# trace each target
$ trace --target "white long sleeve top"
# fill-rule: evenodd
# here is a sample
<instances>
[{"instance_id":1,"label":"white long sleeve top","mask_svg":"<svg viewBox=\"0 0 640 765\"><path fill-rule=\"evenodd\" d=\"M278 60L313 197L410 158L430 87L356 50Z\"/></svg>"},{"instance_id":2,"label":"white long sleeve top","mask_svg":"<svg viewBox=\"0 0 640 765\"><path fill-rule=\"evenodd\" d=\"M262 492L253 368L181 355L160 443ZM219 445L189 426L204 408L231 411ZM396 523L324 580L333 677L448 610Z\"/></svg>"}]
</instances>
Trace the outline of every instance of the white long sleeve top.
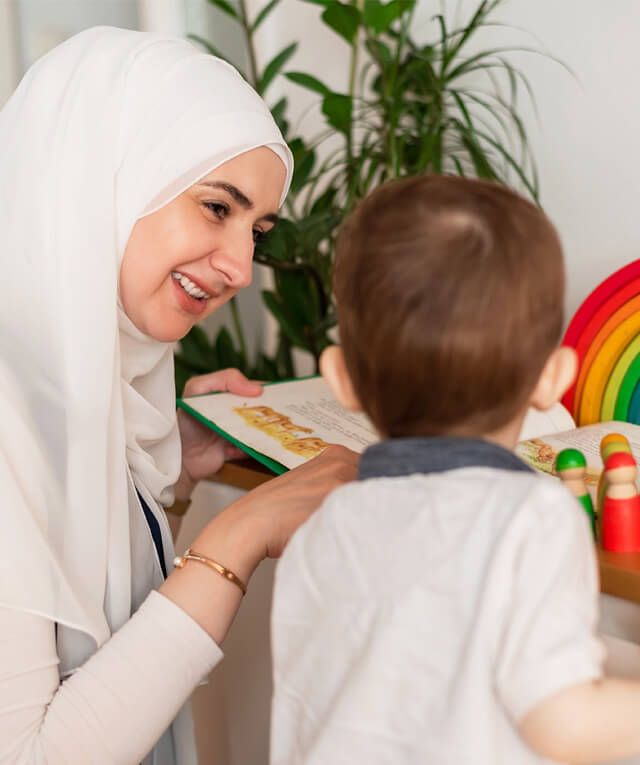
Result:
<instances>
[{"instance_id":1,"label":"white long sleeve top","mask_svg":"<svg viewBox=\"0 0 640 765\"><path fill-rule=\"evenodd\" d=\"M191 617L164 596L152 591L132 618L80 668L61 684L59 677L54 623L41 617L12 609L0 608L0 764L15 765L103 764L136 765L144 759L198 684L222 658L222 650Z\"/></svg>"}]
</instances>

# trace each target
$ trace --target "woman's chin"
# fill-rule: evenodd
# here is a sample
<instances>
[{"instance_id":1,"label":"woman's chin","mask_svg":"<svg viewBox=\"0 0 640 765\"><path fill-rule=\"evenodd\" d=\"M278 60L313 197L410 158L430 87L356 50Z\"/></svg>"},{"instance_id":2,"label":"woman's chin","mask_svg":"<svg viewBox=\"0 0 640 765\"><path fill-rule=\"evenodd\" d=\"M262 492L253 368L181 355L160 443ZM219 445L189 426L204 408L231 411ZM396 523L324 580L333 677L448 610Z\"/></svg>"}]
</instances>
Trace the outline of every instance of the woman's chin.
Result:
<instances>
[{"instance_id":1,"label":"woman's chin","mask_svg":"<svg viewBox=\"0 0 640 765\"><path fill-rule=\"evenodd\" d=\"M147 328L145 334L157 341L163 343L169 343L178 342L187 335L196 322L183 322L169 323L159 322Z\"/></svg>"}]
</instances>

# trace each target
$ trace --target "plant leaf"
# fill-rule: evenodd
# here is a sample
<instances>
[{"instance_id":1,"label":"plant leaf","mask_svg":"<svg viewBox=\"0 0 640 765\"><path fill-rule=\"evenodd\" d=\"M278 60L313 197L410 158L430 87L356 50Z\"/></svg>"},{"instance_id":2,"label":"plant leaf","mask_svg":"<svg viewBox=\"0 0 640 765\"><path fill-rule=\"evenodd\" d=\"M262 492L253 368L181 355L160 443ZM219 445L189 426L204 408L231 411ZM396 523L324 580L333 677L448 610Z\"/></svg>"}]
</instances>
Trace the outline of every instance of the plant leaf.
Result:
<instances>
[{"instance_id":1,"label":"plant leaf","mask_svg":"<svg viewBox=\"0 0 640 765\"><path fill-rule=\"evenodd\" d=\"M281 0L270 0L261 10L256 17L251 27L251 31L254 33L265 19L271 12L280 1Z\"/></svg>"},{"instance_id":2,"label":"plant leaf","mask_svg":"<svg viewBox=\"0 0 640 765\"><path fill-rule=\"evenodd\" d=\"M471 19L467 25L456 32L460 35L458 40L451 40L452 44L445 52L443 63L442 72L444 73L452 59L458 55L463 46L475 31L479 28L485 26L485 22L488 17L503 0L483 0L478 6Z\"/></svg>"},{"instance_id":3,"label":"plant leaf","mask_svg":"<svg viewBox=\"0 0 640 765\"><path fill-rule=\"evenodd\" d=\"M229 331L226 327L222 327L217 336L215 342L215 347L218 359L219 368L223 369L228 368L242 368L240 354L235 350L232 337Z\"/></svg>"},{"instance_id":4,"label":"plant leaf","mask_svg":"<svg viewBox=\"0 0 640 765\"><path fill-rule=\"evenodd\" d=\"M197 35L193 34L189 34L187 37L192 40L196 42L202 46L212 55L222 59L228 62L228 60L221 52L205 39Z\"/></svg>"},{"instance_id":5,"label":"plant leaf","mask_svg":"<svg viewBox=\"0 0 640 765\"><path fill-rule=\"evenodd\" d=\"M325 96L332 92L329 88L316 78L305 73L299 72L288 72L284 74L289 80L310 90Z\"/></svg>"},{"instance_id":6,"label":"plant leaf","mask_svg":"<svg viewBox=\"0 0 640 765\"><path fill-rule=\"evenodd\" d=\"M267 65L264 70L257 89L260 94L263 95L271 82L294 53L299 43L295 42L288 46L275 56Z\"/></svg>"},{"instance_id":7,"label":"plant leaf","mask_svg":"<svg viewBox=\"0 0 640 765\"><path fill-rule=\"evenodd\" d=\"M314 150L308 149L300 138L295 138L289 142L289 146L292 152L294 159L294 172L290 188L293 193L296 193L305 186L314 168L316 158Z\"/></svg>"},{"instance_id":8,"label":"plant leaf","mask_svg":"<svg viewBox=\"0 0 640 765\"><path fill-rule=\"evenodd\" d=\"M241 21L237 12L230 3L226 0L208 0L209 4L213 5L217 7L225 13L233 18L237 21Z\"/></svg>"},{"instance_id":9,"label":"plant leaf","mask_svg":"<svg viewBox=\"0 0 640 765\"><path fill-rule=\"evenodd\" d=\"M365 0L363 11L363 20L376 34L380 34L388 30L392 23L406 12L409 8L408 4L399 0L391 0L391 2L384 3L379 0Z\"/></svg>"},{"instance_id":10,"label":"plant leaf","mask_svg":"<svg viewBox=\"0 0 640 765\"><path fill-rule=\"evenodd\" d=\"M263 353L259 353L257 361L252 371L251 378L263 381L274 381L278 379L278 368L276 362L268 357Z\"/></svg>"},{"instance_id":11,"label":"plant leaf","mask_svg":"<svg viewBox=\"0 0 640 765\"><path fill-rule=\"evenodd\" d=\"M302 329L295 320L289 315L288 308L280 296L273 292L264 290L262 296L265 304L277 321L282 331L294 346L307 350L308 348L304 333Z\"/></svg>"},{"instance_id":12,"label":"plant leaf","mask_svg":"<svg viewBox=\"0 0 640 765\"><path fill-rule=\"evenodd\" d=\"M326 24L340 35L351 45L354 43L357 31L361 22L361 12L354 6L348 5L338 0L333 0L333 2L327 4L325 10L322 14L322 18Z\"/></svg>"},{"instance_id":13,"label":"plant leaf","mask_svg":"<svg viewBox=\"0 0 640 765\"><path fill-rule=\"evenodd\" d=\"M194 326L185 337L180 340L180 350L179 354L184 365L188 365L191 370L191 374L196 374L205 373L212 370L213 355L213 348L206 334L202 328L198 326Z\"/></svg>"},{"instance_id":14,"label":"plant leaf","mask_svg":"<svg viewBox=\"0 0 640 765\"><path fill-rule=\"evenodd\" d=\"M285 218L280 218L277 225L273 227L259 243L256 248L254 258L257 263L264 262L265 258L273 259L274 261L287 262L293 261L295 257L295 247L298 237L298 230L295 224L291 221Z\"/></svg>"},{"instance_id":15,"label":"plant leaf","mask_svg":"<svg viewBox=\"0 0 640 765\"><path fill-rule=\"evenodd\" d=\"M288 105L288 99L283 96L271 109L272 115L284 137L286 138L289 128L289 124L285 117L286 110Z\"/></svg>"},{"instance_id":16,"label":"plant leaf","mask_svg":"<svg viewBox=\"0 0 640 765\"><path fill-rule=\"evenodd\" d=\"M351 122L353 107L352 98L344 94L330 93L323 99L322 107L322 111L330 125L347 136L351 128Z\"/></svg>"},{"instance_id":17,"label":"plant leaf","mask_svg":"<svg viewBox=\"0 0 640 765\"><path fill-rule=\"evenodd\" d=\"M457 172L461 177L466 177L464 169L460 161L457 156L451 154L450 157L453 162Z\"/></svg>"}]
</instances>

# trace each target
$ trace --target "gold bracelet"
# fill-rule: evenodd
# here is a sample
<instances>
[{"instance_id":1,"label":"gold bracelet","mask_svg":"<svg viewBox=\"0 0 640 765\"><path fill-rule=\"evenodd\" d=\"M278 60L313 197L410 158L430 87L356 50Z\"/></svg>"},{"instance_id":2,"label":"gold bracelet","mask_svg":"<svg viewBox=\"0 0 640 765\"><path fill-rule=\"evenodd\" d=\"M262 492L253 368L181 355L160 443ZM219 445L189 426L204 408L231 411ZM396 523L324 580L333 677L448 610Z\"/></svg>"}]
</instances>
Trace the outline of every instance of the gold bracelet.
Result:
<instances>
[{"instance_id":1,"label":"gold bracelet","mask_svg":"<svg viewBox=\"0 0 640 765\"><path fill-rule=\"evenodd\" d=\"M181 517L185 515L192 501L191 499L186 500L182 500L176 499L172 505L168 507L164 508L165 512L176 516Z\"/></svg>"},{"instance_id":2,"label":"gold bracelet","mask_svg":"<svg viewBox=\"0 0 640 765\"><path fill-rule=\"evenodd\" d=\"M193 551L189 547L181 557L179 556L174 559L174 566L182 569L188 560L196 561L204 564L214 570L226 579L239 587L244 595L246 594L246 585L230 570L213 560L197 553Z\"/></svg>"}]
</instances>

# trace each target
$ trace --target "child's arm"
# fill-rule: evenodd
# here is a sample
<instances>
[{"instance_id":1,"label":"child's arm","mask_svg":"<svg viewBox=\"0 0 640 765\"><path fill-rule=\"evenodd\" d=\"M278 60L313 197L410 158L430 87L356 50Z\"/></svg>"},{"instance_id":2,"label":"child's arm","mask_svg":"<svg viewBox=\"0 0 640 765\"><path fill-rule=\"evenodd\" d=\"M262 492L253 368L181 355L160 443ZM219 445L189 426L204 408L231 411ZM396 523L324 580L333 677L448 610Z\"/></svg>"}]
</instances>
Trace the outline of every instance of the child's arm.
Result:
<instances>
[{"instance_id":1,"label":"child's arm","mask_svg":"<svg viewBox=\"0 0 640 765\"><path fill-rule=\"evenodd\" d=\"M612 678L603 679L579 684L564 690L539 703L524 716L519 725L519 732L530 748L543 757L574 765L585 763L595 763L628 757L640 751L640 683Z\"/></svg>"}]
</instances>

